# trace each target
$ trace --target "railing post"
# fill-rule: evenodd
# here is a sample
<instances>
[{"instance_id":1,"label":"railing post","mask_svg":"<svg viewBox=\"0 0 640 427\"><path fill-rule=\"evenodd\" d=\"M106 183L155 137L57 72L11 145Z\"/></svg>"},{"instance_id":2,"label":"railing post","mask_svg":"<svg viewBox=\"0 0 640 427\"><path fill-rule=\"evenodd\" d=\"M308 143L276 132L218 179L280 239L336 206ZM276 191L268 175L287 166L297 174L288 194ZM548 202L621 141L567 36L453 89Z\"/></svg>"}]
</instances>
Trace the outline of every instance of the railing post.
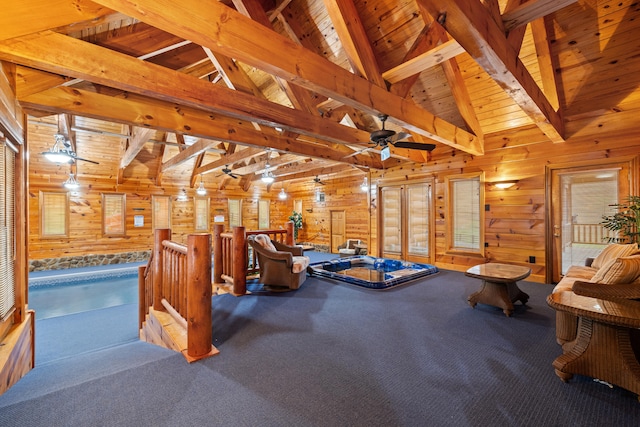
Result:
<instances>
[{"instance_id":1,"label":"railing post","mask_svg":"<svg viewBox=\"0 0 640 427\"><path fill-rule=\"evenodd\" d=\"M147 303L146 278L145 280L146 265L142 265L138 267L138 275L139 309L139 324L138 329L141 329L146 317L147 311L148 310Z\"/></svg>"},{"instance_id":2,"label":"railing post","mask_svg":"<svg viewBox=\"0 0 640 427\"><path fill-rule=\"evenodd\" d=\"M199 358L210 353L212 344L212 331L211 300L212 296L211 275L211 235L206 233L188 235L187 252L187 352L189 357Z\"/></svg>"},{"instance_id":3,"label":"railing post","mask_svg":"<svg viewBox=\"0 0 640 427\"><path fill-rule=\"evenodd\" d=\"M171 239L171 229L155 229L155 236L153 260L153 308L158 311L163 310L162 301L163 296L162 293L162 287L163 283L162 279L163 275L163 248L162 241Z\"/></svg>"},{"instance_id":4,"label":"railing post","mask_svg":"<svg viewBox=\"0 0 640 427\"><path fill-rule=\"evenodd\" d=\"M285 244L292 246L295 244L294 233L294 225L293 221L287 221L285 224L286 232L287 232Z\"/></svg>"},{"instance_id":5,"label":"railing post","mask_svg":"<svg viewBox=\"0 0 640 427\"><path fill-rule=\"evenodd\" d=\"M240 226L233 228L233 293L236 295L244 295L246 292L246 275L248 263L247 258L247 247L245 227Z\"/></svg>"},{"instance_id":6,"label":"railing post","mask_svg":"<svg viewBox=\"0 0 640 427\"><path fill-rule=\"evenodd\" d=\"M223 282L222 276L223 270L223 261L222 238L221 234L224 232L224 224L214 224L213 237L213 282L219 284Z\"/></svg>"}]
</instances>

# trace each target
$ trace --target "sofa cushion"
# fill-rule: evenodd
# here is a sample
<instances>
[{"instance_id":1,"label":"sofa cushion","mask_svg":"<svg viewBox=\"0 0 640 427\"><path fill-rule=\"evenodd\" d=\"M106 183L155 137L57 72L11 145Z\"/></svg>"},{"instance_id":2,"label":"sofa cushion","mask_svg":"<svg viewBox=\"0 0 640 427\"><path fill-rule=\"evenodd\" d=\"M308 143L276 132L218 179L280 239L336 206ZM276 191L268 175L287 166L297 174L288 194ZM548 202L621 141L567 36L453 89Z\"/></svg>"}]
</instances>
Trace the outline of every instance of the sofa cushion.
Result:
<instances>
[{"instance_id":1,"label":"sofa cushion","mask_svg":"<svg viewBox=\"0 0 640 427\"><path fill-rule=\"evenodd\" d=\"M594 260L591 266L597 269L601 268L610 261L614 260L617 258L630 256L636 254L638 251L638 247L637 242L633 244L610 244L605 247L602 251Z\"/></svg>"},{"instance_id":2,"label":"sofa cushion","mask_svg":"<svg viewBox=\"0 0 640 427\"><path fill-rule=\"evenodd\" d=\"M591 267L585 266L574 265L570 266L565 275L566 276L580 279L585 280L589 280L597 273L598 269Z\"/></svg>"},{"instance_id":3,"label":"sofa cushion","mask_svg":"<svg viewBox=\"0 0 640 427\"><path fill-rule=\"evenodd\" d=\"M609 261L603 266L597 272L590 281L592 283L615 284L630 283L635 281L640 275L640 255L635 256L621 257Z\"/></svg>"}]
</instances>

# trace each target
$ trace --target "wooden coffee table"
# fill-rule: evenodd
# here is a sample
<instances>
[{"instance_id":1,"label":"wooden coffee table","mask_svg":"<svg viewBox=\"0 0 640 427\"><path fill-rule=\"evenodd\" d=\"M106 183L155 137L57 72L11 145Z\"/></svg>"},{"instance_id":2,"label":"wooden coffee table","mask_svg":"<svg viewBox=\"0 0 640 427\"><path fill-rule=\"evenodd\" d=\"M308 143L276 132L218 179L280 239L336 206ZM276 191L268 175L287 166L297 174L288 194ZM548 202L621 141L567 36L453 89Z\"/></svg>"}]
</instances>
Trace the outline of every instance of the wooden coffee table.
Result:
<instances>
[{"instance_id":1,"label":"wooden coffee table","mask_svg":"<svg viewBox=\"0 0 640 427\"><path fill-rule=\"evenodd\" d=\"M530 275L531 269L525 267L513 265L496 263L486 263L469 268L465 273L466 276L477 278L483 280L482 288L468 297L469 304L474 308L479 303L495 306L503 309L504 314L508 317L513 313L514 308L513 303L519 300L525 305L530 297L518 288L516 281L524 279Z\"/></svg>"}]
</instances>

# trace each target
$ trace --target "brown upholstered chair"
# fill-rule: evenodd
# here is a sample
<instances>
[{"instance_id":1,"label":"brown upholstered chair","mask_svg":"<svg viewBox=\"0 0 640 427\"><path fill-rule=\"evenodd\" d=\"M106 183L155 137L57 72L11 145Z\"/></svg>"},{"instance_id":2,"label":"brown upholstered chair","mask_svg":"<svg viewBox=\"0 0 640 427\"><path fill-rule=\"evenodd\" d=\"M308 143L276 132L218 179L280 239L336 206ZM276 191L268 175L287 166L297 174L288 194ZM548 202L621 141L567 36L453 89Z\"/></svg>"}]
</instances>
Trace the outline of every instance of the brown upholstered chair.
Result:
<instances>
[{"instance_id":1,"label":"brown upholstered chair","mask_svg":"<svg viewBox=\"0 0 640 427\"><path fill-rule=\"evenodd\" d=\"M249 235L248 242L256 253L260 272L260 283L274 290L294 290L299 288L302 283L306 280L306 270L310 261L309 257L303 255L303 249L299 246L290 246L272 240L265 234Z\"/></svg>"},{"instance_id":2,"label":"brown upholstered chair","mask_svg":"<svg viewBox=\"0 0 640 427\"><path fill-rule=\"evenodd\" d=\"M349 239L342 244L338 246L338 252L341 257L346 257L351 256L359 254L358 253L356 246L361 244L361 240L357 239Z\"/></svg>"}]
</instances>

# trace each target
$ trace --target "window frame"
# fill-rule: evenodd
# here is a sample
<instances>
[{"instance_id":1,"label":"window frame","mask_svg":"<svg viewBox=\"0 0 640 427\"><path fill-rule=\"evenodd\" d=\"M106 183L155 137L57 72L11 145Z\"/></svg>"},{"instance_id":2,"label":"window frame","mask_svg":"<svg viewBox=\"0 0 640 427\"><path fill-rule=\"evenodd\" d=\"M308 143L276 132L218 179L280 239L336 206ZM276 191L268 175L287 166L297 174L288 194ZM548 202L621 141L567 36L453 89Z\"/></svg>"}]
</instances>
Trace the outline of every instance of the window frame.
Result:
<instances>
[{"instance_id":1,"label":"window frame","mask_svg":"<svg viewBox=\"0 0 640 427\"><path fill-rule=\"evenodd\" d=\"M258 230L270 230L270 199L258 199ZM265 225L266 222L266 227Z\"/></svg>"},{"instance_id":2,"label":"window frame","mask_svg":"<svg viewBox=\"0 0 640 427\"><path fill-rule=\"evenodd\" d=\"M485 213L484 202L485 198L484 189L485 183L484 172L476 172L463 174L447 176L445 178L447 215L446 253L484 257L485 251L484 225L485 219ZM478 245L477 249L471 248L456 247L454 238L456 229L454 210L455 190L455 184L464 181L478 181L478 215L477 219L478 225Z\"/></svg>"}]
</instances>

